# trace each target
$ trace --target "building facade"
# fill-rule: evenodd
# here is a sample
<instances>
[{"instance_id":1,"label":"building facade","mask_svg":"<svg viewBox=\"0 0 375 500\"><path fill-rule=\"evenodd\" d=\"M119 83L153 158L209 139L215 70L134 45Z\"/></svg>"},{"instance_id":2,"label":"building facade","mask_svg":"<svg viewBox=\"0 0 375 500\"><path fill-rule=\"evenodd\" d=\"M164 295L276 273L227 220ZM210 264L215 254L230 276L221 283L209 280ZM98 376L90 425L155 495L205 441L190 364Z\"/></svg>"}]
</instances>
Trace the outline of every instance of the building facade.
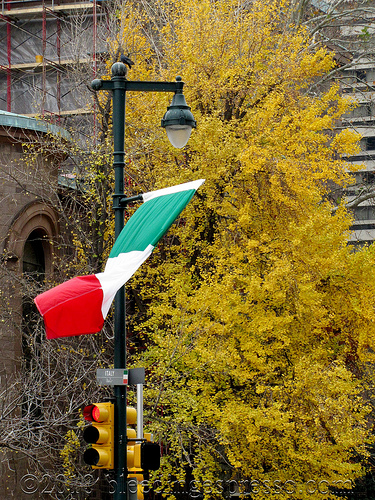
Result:
<instances>
[{"instance_id":1,"label":"building facade","mask_svg":"<svg viewBox=\"0 0 375 500\"><path fill-rule=\"evenodd\" d=\"M358 169L354 172L355 182L349 189L347 193L348 202L354 204L353 213L355 220L352 234L350 238L350 243L360 245L373 243L375 236L375 196L373 192L375 187L375 60L369 57L361 57L361 54L356 54L357 58L349 68L343 70L341 80L342 93L356 103L356 107L343 120L342 125L358 133L361 137L361 152L347 159ZM360 199L364 200L357 204Z\"/></svg>"},{"instance_id":2,"label":"building facade","mask_svg":"<svg viewBox=\"0 0 375 500\"><path fill-rule=\"evenodd\" d=\"M25 333L30 326L30 309L32 304L30 297L45 278L53 273L53 255L57 253L56 243L60 235L59 216L51 202L58 192L58 167L62 157L44 154L40 146L52 133L68 140L68 136L64 130L32 118L0 111L0 242L1 248L0 279L0 383L1 398L0 417L2 433L0 441L0 497L5 500L13 498L31 498L24 493L24 487L21 479L27 472L27 464L26 455L17 451L23 434L17 431L22 428L22 418L36 411L18 389L24 371L30 369L28 362L29 344ZM29 148L33 148L34 162L28 161Z\"/></svg>"}]
</instances>

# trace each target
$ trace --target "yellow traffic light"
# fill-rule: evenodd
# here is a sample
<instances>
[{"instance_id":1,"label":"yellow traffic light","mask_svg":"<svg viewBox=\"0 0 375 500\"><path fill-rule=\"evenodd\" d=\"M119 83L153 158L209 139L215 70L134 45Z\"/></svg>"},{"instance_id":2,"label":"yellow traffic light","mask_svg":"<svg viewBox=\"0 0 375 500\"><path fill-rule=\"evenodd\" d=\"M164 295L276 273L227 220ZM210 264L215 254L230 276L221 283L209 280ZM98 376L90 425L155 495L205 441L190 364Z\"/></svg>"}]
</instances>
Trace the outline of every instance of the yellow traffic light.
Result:
<instances>
[{"instance_id":1,"label":"yellow traffic light","mask_svg":"<svg viewBox=\"0 0 375 500\"><path fill-rule=\"evenodd\" d=\"M114 404L109 403L99 403L90 405L85 407L83 413L86 420L93 422L93 424L85 428L83 435L85 441L92 446L87 449L84 454L84 461L94 469L114 469Z\"/></svg>"},{"instance_id":2,"label":"yellow traffic light","mask_svg":"<svg viewBox=\"0 0 375 500\"><path fill-rule=\"evenodd\" d=\"M143 487L142 483L143 479L143 473L152 470L156 470L160 468L160 448L158 444L152 442L152 435L149 433L143 433L143 438L139 438L134 428L127 427L127 467L128 471L129 485L132 485L130 493L135 494L134 487L136 484L137 500L144 500ZM127 406L127 425L134 425L137 420L137 413L135 409Z\"/></svg>"},{"instance_id":3,"label":"yellow traffic light","mask_svg":"<svg viewBox=\"0 0 375 500\"><path fill-rule=\"evenodd\" d=\"M137 410L133 407L127 406L126 413L127 425L135 425L137 421Z\"/></svg>"},{"instance_id":4,"label":"yellow traffic light","mask_svg":"<svg viewBox=\"0 0 375 500\"><path fill-rule=\"evenodd\" d=\"M134 453L134 449L136 440L136 430L133 428L127 427L127 469L130 470L135 469ZM135 408L128 406L126 412L127 425L135 425L137 420L137 412Z\"/></svg>"},{"instance_id":5,"label":"yellow traffic light","mask_svg":"<svg viewBox=\"0 0 375 500\"><path fill-rule=\"evenodd\" d=\"M135 429L127 427L127 467L130 472L157 470L160 468L160 446L156 443L152 442L152 433L143 433L143 438L137 438ZM137 416L135 408L127 407L127 421L129 425L133 425L136 421Z\"/></svg>"}]
</instances>

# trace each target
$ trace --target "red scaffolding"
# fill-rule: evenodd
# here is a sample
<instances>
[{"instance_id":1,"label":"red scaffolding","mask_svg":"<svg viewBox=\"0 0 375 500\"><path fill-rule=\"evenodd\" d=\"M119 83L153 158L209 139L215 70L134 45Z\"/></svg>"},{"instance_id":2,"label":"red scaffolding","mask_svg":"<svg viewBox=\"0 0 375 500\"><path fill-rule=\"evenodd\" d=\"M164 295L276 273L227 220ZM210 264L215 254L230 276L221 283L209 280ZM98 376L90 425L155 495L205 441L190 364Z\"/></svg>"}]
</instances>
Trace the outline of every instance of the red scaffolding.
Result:
<instances>
[{"instance_id":1,"label":"red scaffolding","mask_svg":"<svg viewBox=\"0 0 375 500\"><path fill-rule=\"evenodd\" d=\"M30 75L30 71L41 73L40 105L38 114L59 123L62 115L88 113L88 109L68 109L62 102L61 85L64 74L78 64L91 65L95 76L97 68L97 16L106 13L100 2L99 6L96 0L89 2L69 2L62 0L39 1L23 0L1 0L0 29L3 24L2 34L6 37L6 64L0 64L0 73L6 74L6 111L13 112L15 97L13 96L14 90L18 82ZM67 23L69 19L78 15L92 19L92 50L90 54L77 60L70 57L62 57L61 37L62 23ZM26 62L15 62L15 56L17 49L12 43L16 30L24 32L24 44L31 43L36 40L41 43L41 54L37 54L34 59ZM54 82L56 104L53 110L49 109L46 105L48 91L47 86L47 71L55 70L56 78ZM22 23L29 21L40 23L41 38L38 34L29 32ZM55 58L50 58L47 54L47 43L53 43ZM49 41L52 35L47 33L47 23L54 23L53 42ZM70 43L65 40L65 45Z\"/></svg>"}]
</instances>

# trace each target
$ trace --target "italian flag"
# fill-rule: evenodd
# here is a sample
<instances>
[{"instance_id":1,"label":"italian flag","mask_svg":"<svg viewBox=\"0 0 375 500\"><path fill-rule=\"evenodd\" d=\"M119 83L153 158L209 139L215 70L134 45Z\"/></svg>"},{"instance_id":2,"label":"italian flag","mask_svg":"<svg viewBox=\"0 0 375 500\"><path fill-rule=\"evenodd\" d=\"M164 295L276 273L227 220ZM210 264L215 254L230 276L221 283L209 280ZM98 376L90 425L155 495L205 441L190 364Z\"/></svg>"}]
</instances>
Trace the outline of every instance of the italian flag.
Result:
<instances>
[{"instance_id":1,"label":"italian flag","mask_svg":"<svg viewBox=\"0 0 375 500\"><path fill-rule=\"evenodd\" d=\"M143 203L129 220L117 239L106 264L104 272L86 276L76 277L37 296L34 300L38 309L44 320L47 338L56 338L95 333L101 330L113 300L116 293L131 277L144 261L148 258L159 241L192 198L195 192L204 181L203 179L143 194Z\"/></svg>"}]
</instances>

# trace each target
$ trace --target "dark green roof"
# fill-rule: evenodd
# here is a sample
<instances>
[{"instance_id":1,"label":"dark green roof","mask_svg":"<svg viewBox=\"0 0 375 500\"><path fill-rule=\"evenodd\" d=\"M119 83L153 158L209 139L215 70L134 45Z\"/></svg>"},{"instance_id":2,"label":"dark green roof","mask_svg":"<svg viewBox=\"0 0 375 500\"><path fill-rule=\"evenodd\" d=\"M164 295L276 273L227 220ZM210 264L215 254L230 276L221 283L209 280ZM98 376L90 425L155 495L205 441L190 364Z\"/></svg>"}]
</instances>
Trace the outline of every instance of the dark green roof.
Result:
<instances>
[{"instance_id":1,"label":"dark green roof","mask_svg":"<svg viewBox=\"0 0 375 500\"><path fill-rule=\"evenodd\" d=\"M59 136L67 140L71 139L70 138L70 134L66 130L59 126L51 124L42 120L0 110L0 126L5 127L10 127L44 133L51 133L56 136Z\"/></svg>"}]
</instances>

